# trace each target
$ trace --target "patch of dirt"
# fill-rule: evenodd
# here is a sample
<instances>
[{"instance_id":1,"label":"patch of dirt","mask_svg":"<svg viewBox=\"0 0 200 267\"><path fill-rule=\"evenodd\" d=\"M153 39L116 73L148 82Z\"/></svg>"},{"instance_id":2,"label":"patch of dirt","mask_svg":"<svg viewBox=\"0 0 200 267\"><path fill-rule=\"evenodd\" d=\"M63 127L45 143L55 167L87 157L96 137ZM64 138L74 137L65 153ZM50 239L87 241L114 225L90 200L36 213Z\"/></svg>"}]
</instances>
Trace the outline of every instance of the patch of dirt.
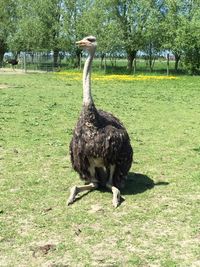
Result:
<instances>
[{"instance_id":1,"label":"patch of dirt","mask_svg":"<svg viewBox=\"0 0 200 267\"><path fill-rule=\"evenodd\" d=\"M0 84L0 89L6 89L10 87L6 84Z\"/></svg>"},{"instance_id":2,"label":"patch of dirt","mask_svg":"<svg viewBox=\"0 0 200 267\"><path fill-rule=\"evenodd\" d=\"M119 248L117 244L118 240L119 242L119 238L118 236L110 235L109 237L105 237L105 238L102 242L95 245L93 245L93 252L91 256L92 262L91 266L97 267L96 266L106 267L111 266L113 267L122 266L122 264L126 262L128 258L128 254L124 254ZM126 266L126 264L123 265L124 266ZM112 253L109 252L112 251Z\"/></svg>"},{"instance_id":3,"label":"patch of dirt","mask_svg":"<svg viewBox=\"0 0 200 267\"><path fill-rule=\"evenodd\" d=\"M24 88L24 86L11 85L5 84L0 84L0 91L2 89L15 88Z\"/></svg>"},{"instance_id":4,"label":"patch of dirt","mask_svg":"<svg viewBox=\"0 0 200 267\"><path fill-rule=\"evenodd\" d=\"M43 209L43 212L46 213L53 210L53 209L54 208L51 207Z\"/></svg>"},{"instance_id":5,"label":"patch of dirt","mask_svg":"<svg viewBox=\"0 0 200 267\"><path fill-rule=\"evenodd\" d=\"M30 73L28 74L33 73L31 74L36 73L46 73L46 71L36 70L27 70L26 73L24 69L14 69L14 70L11 68L0 68L0 74L6 74L10 75L8 74L17 75L23 74Z\"/></svg>"},{"instance_id":6,"label":"patch of dirt","mask_svg":"<svg viewBox=\"0 0 200 267\"><path fill-rule=\"evenodd\" d=\"M13 70L12 68L0 68L0 74L15 74L13 75L21 74L25 74L24 70L18 69Z\"/></svg>"},{"instance_id":7,"label":"patch of dirt","mask_svg":"<svg viewBox=\"0 0 200 267\"><path fill-rule=\"evenodd\" d=\"M103 206L101 206L97 204L98 205L91 205L91 209L87 212L91 213L102 212L104 211L102 207Z\"/></svg>"},{"instance_id":8,"label":"patch of dirt","mask_svg":"<svg viewBox=\"0 0 200 267\"><path fill-rule=\"evenodd\" d=\"M56 246L53 244L48 244L40 246L39 246L35 248L31 249L33 250L33 254L32 254L35 258L39 256L43 256L47 255L50 251L52 251L56 249Z\"/></svg>"},{"instance_id":9,"label":"patch of dirt","mask_svg":"<svg viewBox=\"0 0 200 267\"><path fill-rule=\"evenodd\" d=\"M56 262L56 261L55 259L52 263L52 261L48 261L41 265L39 266L46 267L71 267L72 265L69 260L65 260L64 263L62 259L62 262ZM75 266L74 264L73 266Z\"/></svg>"}]
</instances>

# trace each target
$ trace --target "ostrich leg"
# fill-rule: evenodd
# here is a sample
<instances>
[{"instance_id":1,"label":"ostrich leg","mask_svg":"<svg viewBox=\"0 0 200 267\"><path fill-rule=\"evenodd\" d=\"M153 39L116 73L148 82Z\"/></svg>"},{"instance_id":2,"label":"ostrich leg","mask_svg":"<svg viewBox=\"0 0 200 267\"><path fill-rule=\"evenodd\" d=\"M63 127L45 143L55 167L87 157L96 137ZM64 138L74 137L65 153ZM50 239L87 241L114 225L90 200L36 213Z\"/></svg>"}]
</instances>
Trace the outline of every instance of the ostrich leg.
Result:
<instances>
[{"instance_id":1,"label":"ostrich leg","mask_svg":"<svg viewBox=\"0 0 200 267\"><path fill-rule=\"evenodd\" d=\"M91 183L86 185L76 186L72 187L70 191L70 195L68 199L67 204L68 205L72 204L75 200L77 194L84 191L88 191L95 190L97 187L98 189L98 184L95 178L91 181ZM94 167L90 167L89 169L91 176L91 177L95 177L95 169Z\"/></svg>"},{"instance_id":2,"label":"ostrich leg","mask_svg":"<svg viewBox=\"0 0 200 267\"><path fill-rule=\"evenodd\" d=\"M114 186L113 185L113 176L115 169L115 165L110 165L110 174L108 184L107 182L106 187L112 191L113 195L113 205L115 208L119 206L120 202L120 193L119 189Z\"/></svg>"},{"instance_id":3,"label":"ostrich leg","mask_svg":"<svg viewBox=\"0 0 200 267\"><path fill-rule=\"evenodd\" d=\"M99 186L96 185L98 184L93 182L87 185L77 186L72 187L70 191L70 195L68 201L67 200L67 205L68 205L72 204L75 200L77 194L84 191L90 191L95 189Z\"/></svg>"}]
</instances>

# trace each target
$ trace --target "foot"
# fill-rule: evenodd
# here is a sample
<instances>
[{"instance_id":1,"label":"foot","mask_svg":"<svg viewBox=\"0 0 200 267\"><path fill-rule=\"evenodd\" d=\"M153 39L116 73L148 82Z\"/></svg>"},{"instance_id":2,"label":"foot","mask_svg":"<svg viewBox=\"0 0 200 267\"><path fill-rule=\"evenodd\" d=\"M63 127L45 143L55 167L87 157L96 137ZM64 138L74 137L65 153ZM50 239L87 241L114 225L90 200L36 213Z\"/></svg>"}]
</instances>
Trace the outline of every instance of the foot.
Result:
<instances>
[{"instance_id":1,"label":"foot","mask_svg":"<svg viewBox=\"0 0 200 267\"><path fill-rule=\"evenodd\" d=\"M77 194L78 192L77 187L75 186L73 187L72 187L70 191L70 195L68 199L67 204L68 206L74 202Z\"/></svg>"},{"instance_id":2,"label":"foot","mask_svg":"<svg viewBox=\"0 0 200 267\"><path fill-rule=\"evenodd\" d=\"M120 204L121 196L120 194L120 191L116 188L113 192L113 205L116 209Z\"/></svg>"}]
</instances>

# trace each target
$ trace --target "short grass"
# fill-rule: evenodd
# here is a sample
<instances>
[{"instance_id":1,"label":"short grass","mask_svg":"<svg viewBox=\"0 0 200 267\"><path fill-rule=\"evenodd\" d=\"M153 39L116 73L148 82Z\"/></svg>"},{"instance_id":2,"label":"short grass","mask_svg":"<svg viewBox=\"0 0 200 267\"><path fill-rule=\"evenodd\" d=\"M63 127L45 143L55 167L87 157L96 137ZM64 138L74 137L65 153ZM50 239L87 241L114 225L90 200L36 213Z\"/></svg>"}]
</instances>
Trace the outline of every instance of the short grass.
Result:
<instances>
[{"instance_id":1,"label":"short grass","mask_svg":"<svg viewBox=\"0 0 200 267\"><path fill-rule=\"evenodd\" d=\"M185 267L200 267L200 123L200 77L189 77L183 76L176 80L110 81L93 81L93 95L97 106L113 113L122 120L129 133L134 150L134 161L126 187L122 192L125 199L117 209L112 208L112 196L110 192L94 191L81 198L69 207L65 206L70 187L80 183L78 176L71 168L68 146L72 135L72 131L79 115L82 99L81 80L60 79L60 76L53 74L22 74L20 75L0 75L1 121L0 125L1 133L0 161L1 165L0 192L0 266L18 267L29 266L59 267L70 266L98 266Z\"/></svg>"}]
</instances>

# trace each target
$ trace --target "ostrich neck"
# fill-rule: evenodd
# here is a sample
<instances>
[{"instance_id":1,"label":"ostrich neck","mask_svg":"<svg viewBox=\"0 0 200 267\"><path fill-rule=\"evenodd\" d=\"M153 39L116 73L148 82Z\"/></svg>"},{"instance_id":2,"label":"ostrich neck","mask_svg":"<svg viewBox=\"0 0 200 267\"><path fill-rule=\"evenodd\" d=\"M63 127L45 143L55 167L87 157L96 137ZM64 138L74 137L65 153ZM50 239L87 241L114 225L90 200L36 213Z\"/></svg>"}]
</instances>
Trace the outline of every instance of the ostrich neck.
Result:
<instances>
[{"instance_id":1,"label":"ostrich neck","mask_svg":"<svg viewBox=\"0 0 200 267\"><path fill-rule=\"evenodd\" d=\"M90 53L86 61L84 66L83 77L83 105L86 106L90 106L88 105L94 104L93 101L91 91L91 71L92 63L94 56L95 50L91 52Z\"/></svg>"}]
</instances>

